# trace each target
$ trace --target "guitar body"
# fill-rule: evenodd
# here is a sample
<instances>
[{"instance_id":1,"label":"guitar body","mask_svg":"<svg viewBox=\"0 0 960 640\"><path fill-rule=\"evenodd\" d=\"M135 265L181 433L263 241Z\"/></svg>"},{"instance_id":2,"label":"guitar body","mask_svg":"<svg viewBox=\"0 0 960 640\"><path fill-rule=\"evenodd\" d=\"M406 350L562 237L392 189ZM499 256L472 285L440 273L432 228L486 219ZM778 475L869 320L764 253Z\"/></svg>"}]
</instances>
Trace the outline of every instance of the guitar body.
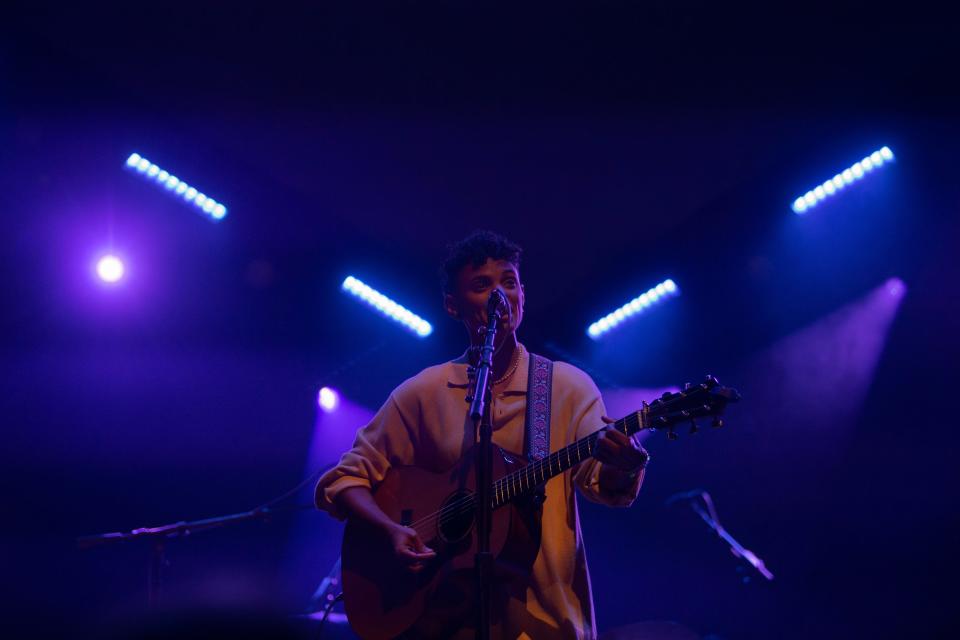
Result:
<instances>
[{"instance_id":1,"label":"guitar body","mask_svg":"<svg viewBox=\"0 0 960 640\"><path fill-rule=\"evenodd\" d=\"M345 609L352 628L362 638L375 640L399 637L407 631L411 637L443 637L474 623L477 599L474 568L477 539L472 496L475 489L475 452L474 448L454 467L444 473L434 473L415 467L396 467L391 469L373 494L377 504L394 521L415 528L426 545L437 552L437 557L427 562L421 571L413 573L397 559L387 537L380 531L363 522L347 521L342 548L342 575ZM493 604L506 598L513 592L524 593L526 580L539 549L539 511L528 501L496 509L493 514L490 548L496 560ZM492 477L499 478L526 465L526 460L494 447ZM443 518L429 516L442 512Z\"/></svg>"},{"instance_id":2,"label":"guitar body","mask_svg":"<svg viewBox=\"0 0 960 640\"><path fill-rule=\"evenodd\" d=\"M350 624L360 637L370 640L397 638L443 638L475 623L477 597L473 567L476 545L473 504L476 449L471 450L456 466L440 474L413 467L393 467L373 494L377 504L394 521L416 529L422 541L438 554L415 574L397 560L387 536L362 522L348 521L342 549L342 575L345 606ZM491 603L494 626L509 597L524 600L533 563L540 549L542 486L549 480L591 457L601 432L596 431L532 463L494 447L492 470L494 502L490 549L495 559ZM704 383L684 386L682 392L666 393L642 409L604 427L629 436L642 430L664 430L675 437L673 429L696 418L712 416L715 428L723 425L719 417L728 403L740 400L737 390L722 386L709 375Z\"/></svg>"}]
</instances>

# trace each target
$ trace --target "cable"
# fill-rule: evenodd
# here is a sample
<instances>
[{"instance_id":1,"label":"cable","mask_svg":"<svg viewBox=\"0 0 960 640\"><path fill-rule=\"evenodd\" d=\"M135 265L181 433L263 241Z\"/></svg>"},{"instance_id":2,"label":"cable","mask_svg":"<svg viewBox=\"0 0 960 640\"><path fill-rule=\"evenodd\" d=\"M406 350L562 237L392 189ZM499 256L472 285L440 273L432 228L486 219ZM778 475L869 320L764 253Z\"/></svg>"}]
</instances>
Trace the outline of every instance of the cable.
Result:
<instances>
[{"instance_id":1,"label":"cable","mask_svg":"<svg viewBox=\"0 0 960 640\"><path fill-rule=\"evenodd\" d=\"M309 484L316 482L322 474L336 466L339 463L332 463L320 469L309 476L288 491L277 497L251 510L253 512L261 511L269 509L274 505L282 501L295 494Z\"/></svg>"},{"instance_id":2,"label":"cable","mask_svg":"<svg viewBox=\"0 0 960 640\"><path fill-rule=\"evenodd\" d=\"M344 595L341 591L337 596L329 601L324 610L324 612L319 624L319 627L317 636L318 638L322 636L323 628L332 609L336 602L343 600Z\"/></svg>"}]
</instances>

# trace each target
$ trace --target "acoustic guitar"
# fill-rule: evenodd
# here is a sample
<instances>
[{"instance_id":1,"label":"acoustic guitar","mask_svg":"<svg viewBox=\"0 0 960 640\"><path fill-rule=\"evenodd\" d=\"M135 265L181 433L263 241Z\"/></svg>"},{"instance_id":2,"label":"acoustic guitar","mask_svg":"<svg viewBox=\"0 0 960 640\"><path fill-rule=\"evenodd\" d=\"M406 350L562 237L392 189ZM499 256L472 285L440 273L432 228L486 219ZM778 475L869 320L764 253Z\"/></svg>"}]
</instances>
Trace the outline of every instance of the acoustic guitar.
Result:
<instances>
[{"instance_id":1,"label":"acoustic guitar","mask_svg":"<svg viewBox=\"0 0 960 640\"><path fill-rule=\"evenodd\" d=\"M375 502L392 520L416 530L421 540L438 553L416 574L399 562L384 532L358 520L348 520L342 545L342 581L345 608L350 625L361 638L376 640L400 637L444 637L471 620L476 600L473 569L476 541L474 521L475 449L471 449L454 467L440 474L412 466L391 468L373 493ZM546 482L592 456L599 431L533 462L495 447L493 458L493 513L490 549L496 559L496 583L494 597L508 597L512 589L521 590L539 547L539 497ZM703 384L686 386L678 393L669 393L614 423L604 426L629 436L642 430L663 431L674 440L677 426L689 423L695 432L697 418L712 417L715 428L723 425L720 416L728 403L739 401L739 393L709 376Z\"/></svg>"}]
</instances>

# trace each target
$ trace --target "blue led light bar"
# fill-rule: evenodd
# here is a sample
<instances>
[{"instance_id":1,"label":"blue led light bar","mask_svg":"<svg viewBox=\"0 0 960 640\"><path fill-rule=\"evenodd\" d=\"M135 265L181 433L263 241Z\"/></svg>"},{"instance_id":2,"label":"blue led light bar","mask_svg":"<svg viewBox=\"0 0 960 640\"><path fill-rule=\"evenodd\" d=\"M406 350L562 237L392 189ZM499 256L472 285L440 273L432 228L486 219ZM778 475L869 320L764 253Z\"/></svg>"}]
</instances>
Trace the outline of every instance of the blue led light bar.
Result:
<instances>
[{"instance_id":1,"label":"blue led light bar","mask_svg":"<svg viewBox=\"0 0 960 640\"><path fill-rule=\"evenodd\" d=\"M342 289L406 328L422 338L430 335L433 330L429 323L410 311L374 289L352 276L348 276L342 283Z\"/></svg>"},{"instance_id":2,"label":"blue led light bar","mask_svg":"<svg viewBox=\"0 0 960 640\"><path fill-rule=\"evenodd\" d=\"M599 320L591 324L587 330L587 334L595 340L632 317L641 314L653 306L658 304L667 298L679 295L679 290L673 279L667 279Z\"/></svg>"},{"instance_id":3,"label":"blue led light bar","mask_svg":"<svg viewBox=\"0 0 960 640\"><path fill-rule=\"evenodd\" d=\"M798 198L792 204L793 211L798 214L803 214L827 198L834 195L848 186L859 180L869 173L895 158L889 147L885 146L874 152Z\"/></svg>"},{"instance_id":4,"label":"blue led light bar","mask_svg":"<svg viewBox=\"0 0 960 640\"><path fill-rule=\"evenodd\" d=\"M218 221L224 218L227 214L227 209L224 205L209 197L167 171L162 169L137 153L132 153L125 162L126 167L140 174L146 179L164 187L168 191L181 198L186 202L194 205L213 220Z\"/></svg>"}]
</instances>

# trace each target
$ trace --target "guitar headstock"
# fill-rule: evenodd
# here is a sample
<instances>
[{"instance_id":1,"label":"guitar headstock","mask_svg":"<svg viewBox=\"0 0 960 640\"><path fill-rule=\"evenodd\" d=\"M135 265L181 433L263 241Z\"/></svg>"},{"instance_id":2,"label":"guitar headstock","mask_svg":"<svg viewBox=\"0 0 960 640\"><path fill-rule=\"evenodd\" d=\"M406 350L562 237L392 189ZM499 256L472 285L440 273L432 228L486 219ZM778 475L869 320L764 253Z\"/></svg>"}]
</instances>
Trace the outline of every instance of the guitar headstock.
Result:
<instances>
[{"instance_id":1,"label":"guitar headstock","mask_svg":"<svg viewBox=\"0 0 960 640\"><path fill-rule=\"evenodd\" d=\"M691 433L698 431L697 418L712 417L712 427L719 427L723 425L721 416L727 404L739 401L741 396L734 388L721 386L717 379L708 375L703 383L696 385L686 384L682 391L675 393L667 392L647 406L646 402L642 414L642 428L654 430L666 430L668 439L677 439L675 430L678 425L689 424Z\"/></svg>"}]
</instances>

